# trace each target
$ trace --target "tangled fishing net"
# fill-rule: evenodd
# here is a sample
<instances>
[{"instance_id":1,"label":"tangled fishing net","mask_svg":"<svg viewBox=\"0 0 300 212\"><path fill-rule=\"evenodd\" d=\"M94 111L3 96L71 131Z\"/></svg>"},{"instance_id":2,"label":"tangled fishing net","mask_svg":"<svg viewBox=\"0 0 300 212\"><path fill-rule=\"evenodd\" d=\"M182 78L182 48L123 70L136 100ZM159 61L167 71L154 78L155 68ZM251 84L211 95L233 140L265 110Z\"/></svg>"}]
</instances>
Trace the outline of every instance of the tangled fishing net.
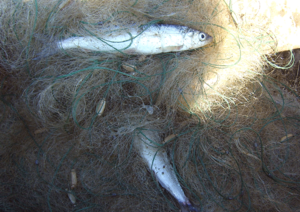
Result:
<instances>
[{"instance_id":1,"label":"tangled fishing net","mask_svg":"<svg viewBox=\"0 0 300 212\"><path fill-rule=\"evenodd\" d=\"M283 72L297 73L299 63L294 60L293 52L285 53L285 61L273 55L276 44L276 36L266 29L267 20L250 19L241 26L236 24L234 12L226 1L105 1L95 0L83 1L5 0L0 3L0 22L1 138L0 208L4 211L179 211L178 204L174 198L162 188L149 171L134 148L133 139L141 130L157 131L161 140L174 133L175 139L161 144L166 150L183 189L191 201L204 211L296 211L299 207L299 156L300 152L299 135L299 98L297 88L298 74L285 80ZM184 25L207 33L214 37L214 42L199 49L178 53L166 53L149 56L118 55L99 52L88 52L78 49L54 52L56 42L70 37L83 36L100 36L99 32L118 25L121 31L131 25L152 25L157 23ZM76 186L71 183L71 172L74 168L77 176ZM103 114L98 112L106 100ZM278 67L282 72L278 76Z\"/></svg>"}]
</instances>

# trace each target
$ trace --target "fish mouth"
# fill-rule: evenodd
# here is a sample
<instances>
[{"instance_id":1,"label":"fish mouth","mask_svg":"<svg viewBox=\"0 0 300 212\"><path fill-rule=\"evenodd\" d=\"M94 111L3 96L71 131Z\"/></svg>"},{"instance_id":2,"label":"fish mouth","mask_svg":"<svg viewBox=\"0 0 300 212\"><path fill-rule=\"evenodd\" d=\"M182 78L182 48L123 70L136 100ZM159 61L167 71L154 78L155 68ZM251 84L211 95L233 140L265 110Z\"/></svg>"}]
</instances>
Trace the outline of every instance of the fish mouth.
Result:
<instances>
[{"instance_id":1,"label":"fish mouth","mask_svg":"<svg viewBox=\"0 0 300 212\"><path fill-rule=\"evenodd\" d=\"M207 35L206 44L208 44L212 42L213 41L213 37L209 35Z\"/></svg>"}]
</instances>

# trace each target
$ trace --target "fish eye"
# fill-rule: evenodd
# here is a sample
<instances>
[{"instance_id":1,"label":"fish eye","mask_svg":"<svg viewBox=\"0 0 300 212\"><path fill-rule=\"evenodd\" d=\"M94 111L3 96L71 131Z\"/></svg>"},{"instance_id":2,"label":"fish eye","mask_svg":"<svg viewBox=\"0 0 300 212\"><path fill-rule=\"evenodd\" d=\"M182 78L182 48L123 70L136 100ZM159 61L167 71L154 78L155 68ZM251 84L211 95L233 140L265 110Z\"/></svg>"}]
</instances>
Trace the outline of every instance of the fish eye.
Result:
<instances>
[{"instance_id":1,"label":"fish eye","mask_svg":"<svg viewBox=\"0 0 300 212\"><path fill-rule=\"evenodd\" d=\"M199 35L199 39L202 41L206 39L206 35L204 33L200 33Z\"/></svg>"}]
</instances>

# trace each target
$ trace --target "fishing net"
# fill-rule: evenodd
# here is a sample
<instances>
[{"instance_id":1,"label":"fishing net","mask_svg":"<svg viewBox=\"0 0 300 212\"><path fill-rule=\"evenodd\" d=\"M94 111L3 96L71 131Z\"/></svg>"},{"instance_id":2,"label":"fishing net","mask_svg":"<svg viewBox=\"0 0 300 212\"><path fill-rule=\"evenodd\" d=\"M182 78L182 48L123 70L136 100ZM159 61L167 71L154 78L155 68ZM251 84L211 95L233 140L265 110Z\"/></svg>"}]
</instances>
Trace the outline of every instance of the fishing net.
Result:
<instances>
[{"instance_id":1,"label":"fishing net","mask_svg":"<svg viewBox=\"0 0 300 212\"><path fill-rule=\"evenodd\" d=\"M81 1L5 0L0 3L0 29L1 131L1 143L0 204L3 211L179 211L179 206L175 199L161 187L139 156L133 144L135 136L145 130L158 133L162 141L169 135L177 135L172 140L159 143L167 152L176 174L188 198L204 211L296 211L299 207L299 127L298 64L297 51L274 55L272 50L276 48L276 36L266 29L267 20L256 20L255 16L242 26L236 24L231 5L223 1L104 1L97 0ZM92 36L101 39L101 32L113 29L121 31L133 25L151 26L157 23L183 25L206 32L214 38L214 42L199 49L180 53L166 53L149 56L132 56L120 52L116 55L103 52L89 52L78 49L57 51L55 45L60 40L78 36ZM71 173L75 169L78 183L72 186ZM103 114L98 112L105 102ZM76 199L76 203L72 203L71 198Z\"/></svg>"}]
</instances>

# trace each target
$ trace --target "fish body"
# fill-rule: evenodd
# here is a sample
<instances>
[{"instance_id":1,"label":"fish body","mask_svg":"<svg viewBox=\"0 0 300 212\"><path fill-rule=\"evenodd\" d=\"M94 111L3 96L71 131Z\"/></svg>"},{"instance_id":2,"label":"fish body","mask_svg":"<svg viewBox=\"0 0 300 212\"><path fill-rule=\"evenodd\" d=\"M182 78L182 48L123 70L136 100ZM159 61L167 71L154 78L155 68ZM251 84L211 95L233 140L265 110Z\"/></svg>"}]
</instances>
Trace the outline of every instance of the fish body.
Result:
<instances>
[{"instance_id":1,"label":"fish body","mask_svg":"<svg viewBox=\"0 0 300 212\"><path fill-rule=\"evenodd\" d=\"M111 53L115 53L122 52L131 55L144 55L157 54L167 52L175 52L195 49L206 45L212 42L212 37L205 33L185 26L173 25L166 25L161 24L157 25L153 25L149 27L136 27L128 28L125 30L117 30L97 36L77 37L73 37L57 42L57 47L64 50L76 48L91 51L97 51Z\"/></svg>"},{"instance_id":2,"label":"fish body","mask_svg":"<svg viewBox=\"0 0 300 212\"><path fill-rule=\"evenodd\" d=\"M184 193L177 178L172 166L169 161L168 157L165 150L157 148L157 143L159 143L159 137L157 133L152 131L144 130L135 136L134 141L140 155L143 159L147 165L150 170L155 174L156 178L159 182L166 190L172 194L172 195L179 203L183 212L189 211L193 211L197 212L198 211L191 203Z\"/></svg>"}]
</instances>

